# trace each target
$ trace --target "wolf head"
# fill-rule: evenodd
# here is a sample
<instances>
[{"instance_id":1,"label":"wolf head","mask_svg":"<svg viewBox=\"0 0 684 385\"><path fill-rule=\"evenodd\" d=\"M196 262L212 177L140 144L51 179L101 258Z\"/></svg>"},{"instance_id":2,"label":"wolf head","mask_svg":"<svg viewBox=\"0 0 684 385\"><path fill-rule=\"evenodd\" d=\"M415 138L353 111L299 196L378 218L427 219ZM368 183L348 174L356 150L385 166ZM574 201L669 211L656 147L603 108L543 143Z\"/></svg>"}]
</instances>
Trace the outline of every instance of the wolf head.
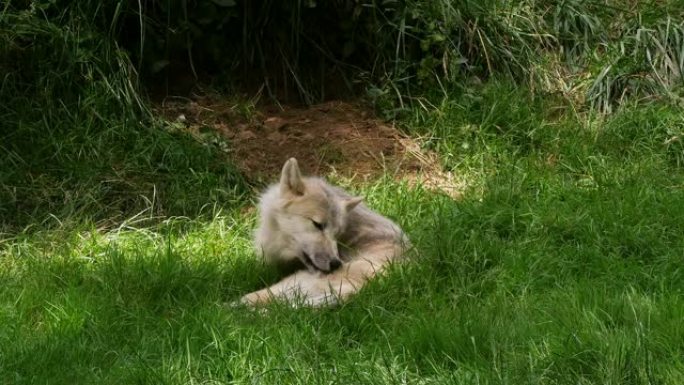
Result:
<instances>
[{"instance_id":1,"label":"wolf head","mask_svg":"<svg viewBox=\"0 0 684 385\"><path fill-rule=\"evenodd\" d=\"M338 238L346 226L348 215L363 199L358 197L342 197L331 191L322 180L315 178L303 178L300 171L296 160L292 157L284 164L279 183L277 187L280 198L273 209L275 214L271 218L277 230L281 244L278 251L284 259L298 259L311 271L332 272L342 265L338 248Z\"/></svg>"}]
</instances>

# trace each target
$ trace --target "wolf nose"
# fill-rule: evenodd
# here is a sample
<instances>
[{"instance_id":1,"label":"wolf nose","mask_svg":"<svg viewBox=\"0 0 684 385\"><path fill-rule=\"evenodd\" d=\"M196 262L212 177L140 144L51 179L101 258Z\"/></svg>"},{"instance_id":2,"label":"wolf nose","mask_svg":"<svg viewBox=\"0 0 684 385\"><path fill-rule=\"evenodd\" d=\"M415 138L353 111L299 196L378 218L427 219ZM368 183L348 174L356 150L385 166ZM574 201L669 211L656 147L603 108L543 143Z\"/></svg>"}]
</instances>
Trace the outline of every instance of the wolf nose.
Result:
<instances>
[{"instance_id":1,"label":"wolf nose","mask_svg":"<svg viewBox=\"0 0 684 385\"><path fill-rule=\"evenodd\" d=\"M330 261L330 271L334 271L341 267L342 266L342 262L338 259L334 259Z\"/></svg>"}]
</instances>

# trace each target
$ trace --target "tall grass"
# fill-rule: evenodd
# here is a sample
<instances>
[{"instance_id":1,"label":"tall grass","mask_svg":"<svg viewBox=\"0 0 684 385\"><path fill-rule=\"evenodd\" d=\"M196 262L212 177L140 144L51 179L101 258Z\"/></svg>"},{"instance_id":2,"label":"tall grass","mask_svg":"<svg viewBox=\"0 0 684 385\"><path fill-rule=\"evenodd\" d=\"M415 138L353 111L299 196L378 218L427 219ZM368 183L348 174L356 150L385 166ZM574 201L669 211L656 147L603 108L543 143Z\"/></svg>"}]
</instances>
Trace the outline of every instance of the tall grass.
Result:
<instances>
[{"instance_id":1,"label":"tall grass","mask_svg":"<svg viewBox=\"0 0 684 385\"><path fill-rule=\"evenodd\" d=\"M586 101L577 106L608 113L623 102L647 98L675 97L682 84L682 18L684 7L676 1L670 4L579 1L523 1L450 2L434 1L405 3L405 12L395 15L395 25L408 25L397 31L396 51L405 53L402 70L387 73L386 82L370 96L384 96L400 99L398 105L405 104L398 89L404 90L421 83L433 89L438 86L447 94L455 86L492 77L501 78L541 91L564 94L568 99ZM419 46L420 50L409 50L410 45Z\"/></svg>"},{"instance_id":2,"label":"tall grass","mask_svg":"<svg viewBox=\"0 0 684 385\"><path fill-rule=\"evenodd\" d=\"M589 100L595 106L604 111L611 111L613 105L629 99L649 97L653 98L663 94L667 95L676 90L681 90L684 80L682 76L684 69L684 22L679 18L666 17L645 23L641 15L636 15L634 19L627 22L619 38L619 43L609 47L609 54L605 64L599 68L599 72L588 91Z\"/></svg>"},{"instance_id":3,"label":"tall grass","mask_svg":"<svg viewBox=\"0 0 684 385\"><path fill-rule=\"evenodd\" d=\"M305 1L286 3L271 0L190 2L183 0L167 0L159 2L59 3L47 1L9 2L3 14L7 23L24 26L4 37L10 41L38 25L35 16L43 17L42 28L72 27L50 36L44 47L72 44L70 61L92 67L79 69L95 79L114 70L122 76L103 86L131 104L144 109L135 94L131 72L139 72L155 92L188 92L196 82L211 82L219 88L235 90L246 87L253 92L260 89L275 98L313 102L326 98L350 95L366 87L372 100L385 110L404 107L429 90L439 89L447 93L454 86L501 77L518 84L552 92L571 92L570 98L587 102L580 105L606 112L628 100L666 96L675 99L682 82L681 22L684 13L681 1L656 2L582 1L499 0L451 2L443 0L382 2L373 0L322 2ZM124 52L134 60L122 63L116 56Z\"/></svg>"},{"instance_id":4,"label":"tall grass","mask_svg":"<svg viewBox=\"0 0 684 385\"><path fill-rule=\"evenodd\" d=\"M165 131L161 122L156 121L140 93L136 72L127 55L112 38L111 29L116 29L116 19L103 18L104 7L84 2L57 5L51 2L6 3L0 15L0 67L3 77L0 87L0 176L0 232L19 230L31 224L49 224L70 219L80 222L91 220L106 226L145 210L148 216L197 214L210 196L228 204L244 192L244 183L219 149L194 142L192 138Z\"/></svg>"}]
</instances>

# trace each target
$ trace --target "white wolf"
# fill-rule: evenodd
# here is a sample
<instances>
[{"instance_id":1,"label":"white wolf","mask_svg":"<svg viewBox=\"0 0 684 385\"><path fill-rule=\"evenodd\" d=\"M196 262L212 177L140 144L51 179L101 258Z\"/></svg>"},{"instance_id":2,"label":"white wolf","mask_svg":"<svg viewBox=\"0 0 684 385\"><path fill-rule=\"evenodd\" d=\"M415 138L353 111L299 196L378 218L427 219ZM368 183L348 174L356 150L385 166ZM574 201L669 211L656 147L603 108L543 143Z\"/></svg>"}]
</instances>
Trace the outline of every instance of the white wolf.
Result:
<instances>
[{"instance_id":1,"label":"white wolf","mask_svg":"<svg viewBox=\"0 0 684 385\"><path fill-rule=\"evenodd\" d=\"M402 257L409 241L399 226L365 206L360 197L355 197L319 178L302 177L296 159L291 158L284 165L279 183L271 186L260 197L259 207L260 215L258 228L255 232L255 245L257 253L267 262L282 265L299 265L300 269L272 286L246 295L240 299L242 303L253 305L263 304L275 299L282 299L311 306L319 306L338 303L356 292L371 278L382 271L389 263Z\"/></svg>"}]
</instances>

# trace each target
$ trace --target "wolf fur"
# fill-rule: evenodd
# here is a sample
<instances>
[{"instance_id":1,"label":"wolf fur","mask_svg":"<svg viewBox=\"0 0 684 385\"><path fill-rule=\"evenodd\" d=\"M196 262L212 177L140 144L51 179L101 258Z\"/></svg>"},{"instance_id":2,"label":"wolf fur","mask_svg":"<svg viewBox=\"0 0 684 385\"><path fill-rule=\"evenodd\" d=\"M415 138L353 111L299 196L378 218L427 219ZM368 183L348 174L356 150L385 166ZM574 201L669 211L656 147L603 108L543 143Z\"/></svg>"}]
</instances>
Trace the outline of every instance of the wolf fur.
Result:
<instances>
[{"instance_id":1,"label":"wolf fur","mask_svg":"<svg viewBox=\"0 0 684 385\"><path fill-rule=\"evenodd\" d=\"M302 268L273 285L242 297L241 302L250 305L259 305L278 299L311 306L320 306L332 304L342 301L358 291L369 279L383 271L391 262L402 258L408 243L407 237L395 223L370 209L362 203L362 198L353 196L319 178L302 177L296 160L292 157L284 165L279 183L272 185L261 195L259 205L260 219L254 236L256 252L268 263L280 265L298 265Z\"/></svg>"}]
</instances>

